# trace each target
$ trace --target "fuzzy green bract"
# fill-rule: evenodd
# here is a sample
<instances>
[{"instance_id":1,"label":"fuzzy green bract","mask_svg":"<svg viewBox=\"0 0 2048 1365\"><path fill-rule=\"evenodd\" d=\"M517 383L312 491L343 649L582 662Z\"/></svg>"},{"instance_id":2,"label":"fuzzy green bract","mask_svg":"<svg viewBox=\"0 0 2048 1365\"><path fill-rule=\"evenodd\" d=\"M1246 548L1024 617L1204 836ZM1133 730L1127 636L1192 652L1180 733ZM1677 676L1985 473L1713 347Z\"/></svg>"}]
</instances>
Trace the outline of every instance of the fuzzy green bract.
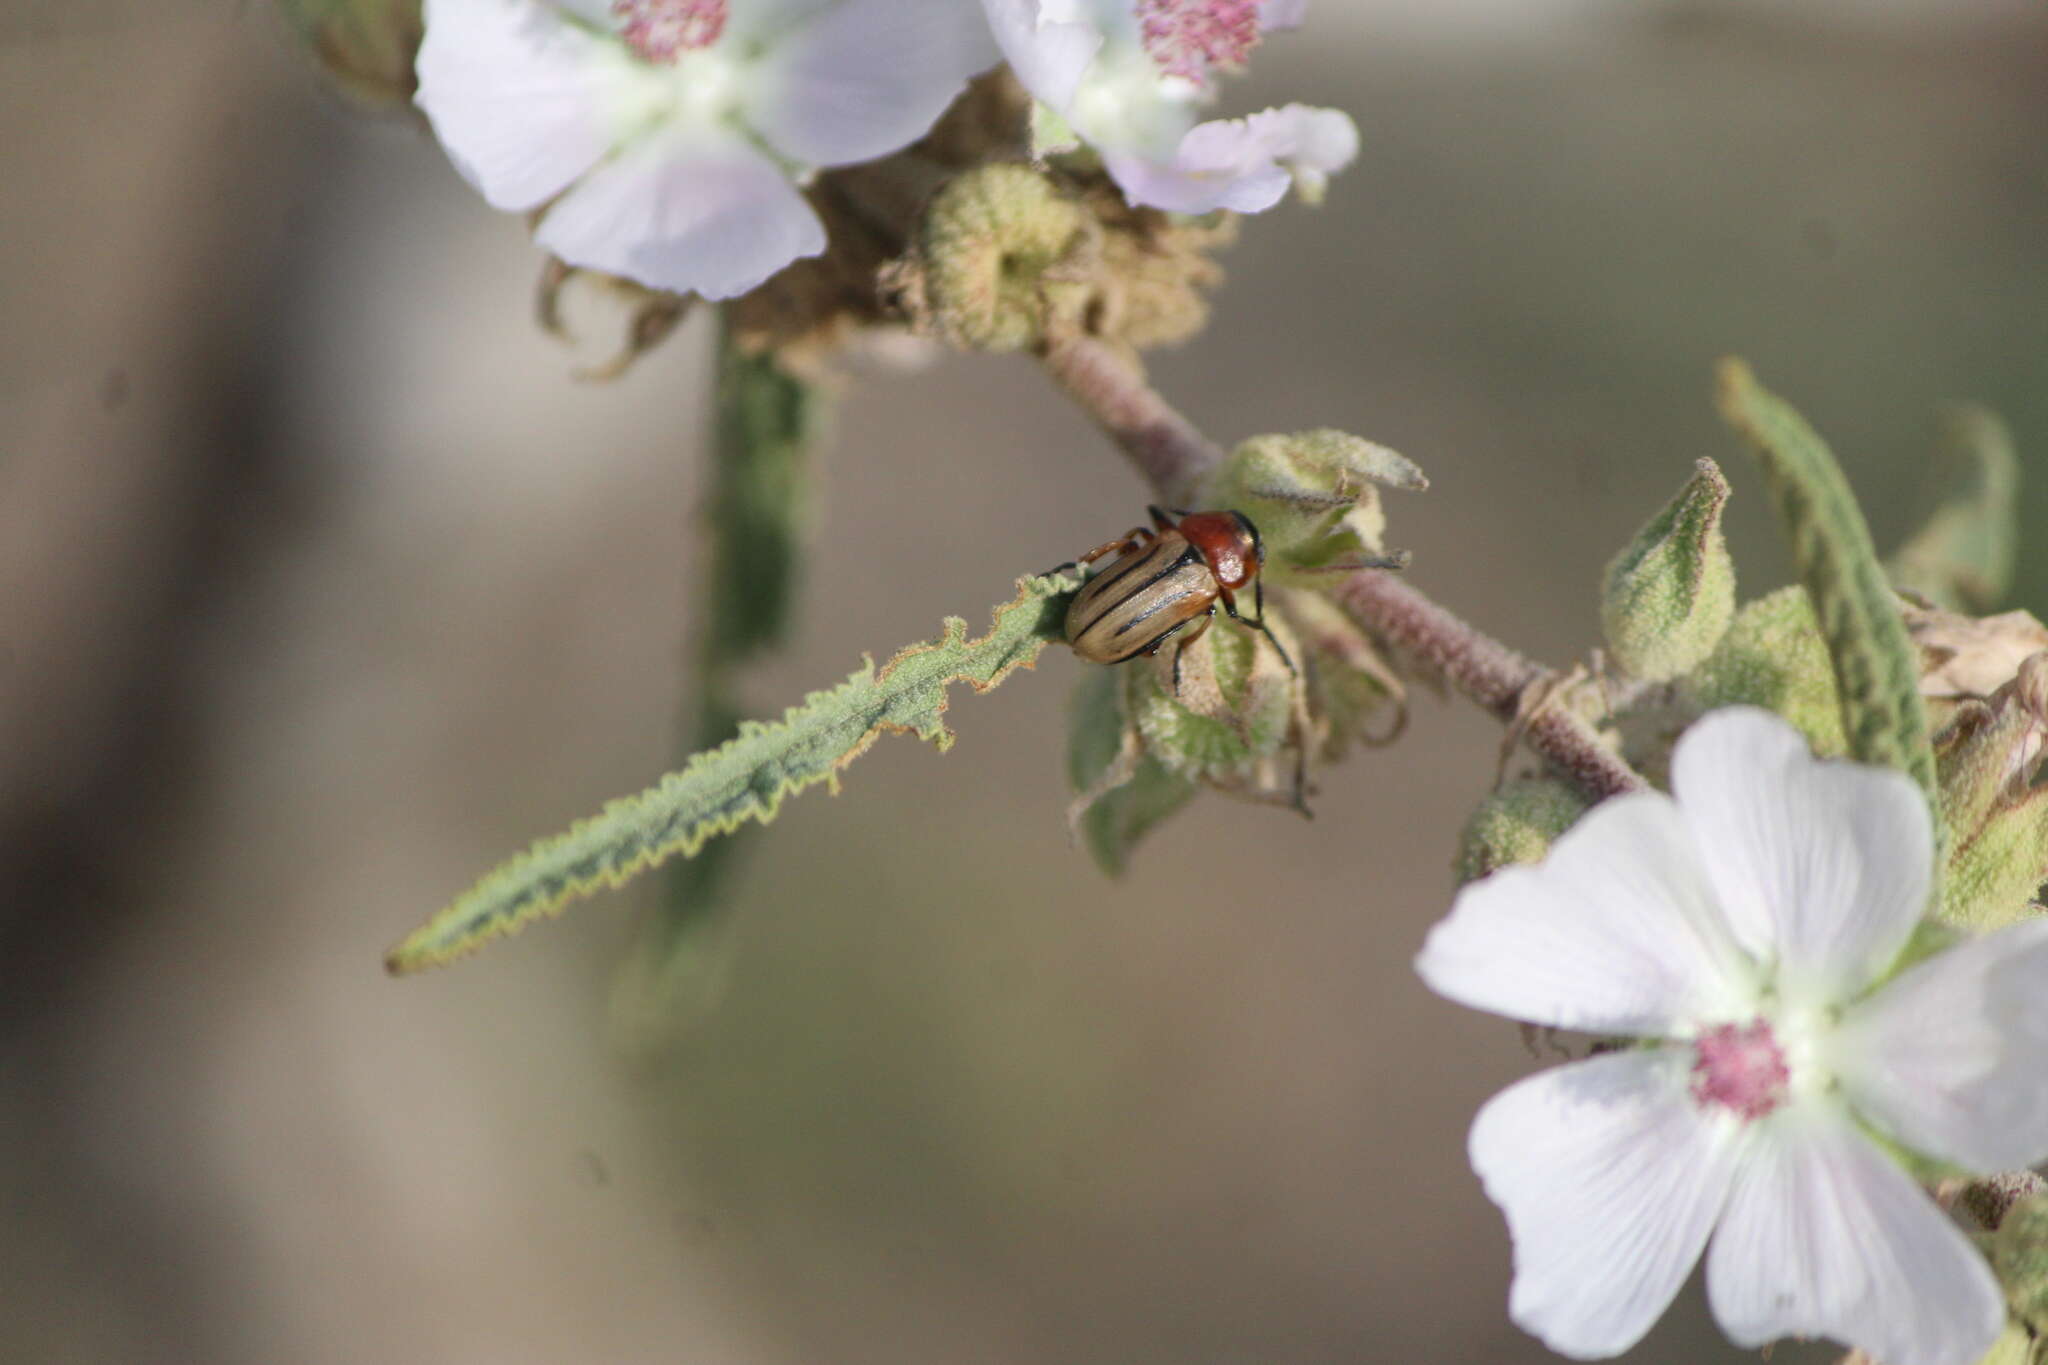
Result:
<instances>
[{"instance_id":1,"label":"fuzzy green bract","mask_svg":"<svg viewBox=\"0 0 2048 1365\"><path fill-rule=\"evenodd\" d=\"M1934 764L1919 687L1919 662L1859 507L1842 472L1825 443L1790 405L1761 386L1746 363L1732 358L1721 362L1716 397L1721 414L1755 449L1792 549L1796 568L1810 598L1832 662L1850 755L1860 761L1899 768L1915 778L1937 810Z\"/></svg>"},{"instance_id":2,"label":"fuzzy green bract","mask_svg":"<svg viewBox=\"0 0 2048 1365\"><path fill-rule=\"evenodd\" d=\"M1978 405L1963 404L1950 411L1943 425L1941 499L1923 527L1891 556L1890 567L1894 581L1943 605L1973 612L1988 612L1999 604L2010 585L2020 538L2017 515L2020 467L2009 430L1999 417Z\"/></svg>"},{"instance_id":3,"label":"fuzzy green bract","mask_svg":"<svg viewBox=\"0 0 2048 1365\"><path fill-rule=\"evenodd\" d=\"M970 640L964 620L948 617L939 640L906 648L877 671L871 660L837 688L811 694L776 722L743 722L738 735L637 795L610 802L600 813L538 843L490 873L390 952L387 968L400 974L447 963L601 888L616 887L671 856L691 857L710 840L750 822L773 820L784 799L824 782L836 790L839 772L886 731L908 732L947 750L955 737L944 722L948 688L959 681L986 692L1018 667L1031 667L1045 643L1061 639L1068 597L1081 581L1077 570L1019 580L1016 598L995 609L988 633Z\"/></svg>"}]
</instances>

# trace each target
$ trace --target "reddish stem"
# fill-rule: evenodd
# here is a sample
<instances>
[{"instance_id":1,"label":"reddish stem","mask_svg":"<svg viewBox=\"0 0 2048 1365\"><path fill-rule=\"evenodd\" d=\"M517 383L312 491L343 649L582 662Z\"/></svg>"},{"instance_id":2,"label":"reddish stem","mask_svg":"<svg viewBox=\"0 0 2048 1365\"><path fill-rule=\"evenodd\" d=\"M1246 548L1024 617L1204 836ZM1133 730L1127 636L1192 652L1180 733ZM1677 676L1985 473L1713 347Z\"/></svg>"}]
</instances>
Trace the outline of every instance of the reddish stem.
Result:
<instances>
[{"instance_id":1,"label":"reddish stem","mask_svg":"<svg viewBox=\"0 0 2048 1365\"><path fill-rule=\"evenodd\" d=\"M1530 747L1596 799L1647 788L1647 782L1605 744L1591 725L1563 707L1542 705L1543 693L1558 675L1459 619L1395 573L1363 569L1345 578L1332 594L1363 625L1446 678L1453 687L1504 722L1522 726L1522 737ZM1225 454L1147 384L1136 360L1120 349L1090 336L1048 339L1040 357L1059 385L1113 438L1167 503L1184 501L1202 476L1222 463Z\"/></svg>"}]
</instances>

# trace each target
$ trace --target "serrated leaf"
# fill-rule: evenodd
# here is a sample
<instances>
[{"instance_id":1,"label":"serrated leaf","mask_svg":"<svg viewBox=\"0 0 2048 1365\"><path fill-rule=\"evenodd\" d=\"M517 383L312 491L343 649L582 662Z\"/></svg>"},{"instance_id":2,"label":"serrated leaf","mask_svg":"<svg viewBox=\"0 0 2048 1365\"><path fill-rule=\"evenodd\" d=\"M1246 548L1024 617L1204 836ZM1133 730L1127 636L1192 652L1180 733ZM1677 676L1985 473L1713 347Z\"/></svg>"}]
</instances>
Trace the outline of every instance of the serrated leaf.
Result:
<instances>
[{"instance_id":1,"label":"serrated leaf","mask_svg":"<svg viewBox=\"0 0 2048 1365\"><path fill-rule=\"evenodd\" d=\"M1976 612L1990 611L2004 596L2011 582L2018 544L2018 499L2020 468L2008 428L1994 413L1967 403L1952 410L1944 421L1941 461L1942 499L1925 524L1893 556L1889 564L1895 582L1943 605Z\"/></svg>"},{"instance_id":2,"label":"serrated leaf","mask_svg":"<svg viewBox=\"0 0 2048 1365\"><path fill-rule=\"evenodd\" d=\"M1935 803L1935 772L1919 685L1919 659L1903 625L1897 600L1874 549L1866 523L1846 479L1826 444L1790 405L1761 386L1746 363L1730 357L1718 367L1717 402L1721 414L1755 449L1831 657L1851 757L1907 771Z\"/></svg>"},{"instance_id":3,"label":"serrated leaf","mask_svg":"<svg viewBox=\"0 0 2048 1365\"><path fill-rule=\"evenodd\" d=\"M1046 642L1062 639L1067 595L1081 582L1077 570L1018 580L1017 596L994 611L988 633L970 640L964 620L947 617L940 639L906 648L877 671L871 661L834 689L811 694L776 722L743 722L737 736L637 795L610 802L600 813L536 844L490 873L390 952L386 967L399 974L445 964L599 889L618 886L671 856L691 857L710 840L752 821L771 822L785 799L824 782L836 790L839 773L885 732L909 732L946 750L955 737L944 721L950 685L963 681L979 692L991 689L1018 667L1031 667Z\"/></svg>"}]
</instances>

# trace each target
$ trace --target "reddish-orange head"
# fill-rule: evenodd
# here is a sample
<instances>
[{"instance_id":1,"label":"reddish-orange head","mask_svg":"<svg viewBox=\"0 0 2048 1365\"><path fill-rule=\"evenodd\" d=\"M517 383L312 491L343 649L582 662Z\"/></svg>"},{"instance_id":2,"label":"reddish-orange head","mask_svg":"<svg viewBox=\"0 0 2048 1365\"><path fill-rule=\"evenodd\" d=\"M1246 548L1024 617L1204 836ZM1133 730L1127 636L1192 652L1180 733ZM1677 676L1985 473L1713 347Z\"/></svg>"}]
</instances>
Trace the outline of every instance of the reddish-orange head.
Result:
<instances>
[{"instance_id":1,"label":"reddish-orange head","mask_svg":"<svg viewBox=\"0 0 2048 1365\"><path fill-rule=\"evenodd\" d=\"M1233 511L1191 513L1181 519L1176 529L1202 554L1220 586L1232 590L1243 587L1259 573L1263 564L1263 546L1257 530L1247 516Z\"/></svg>"}]
</instances>

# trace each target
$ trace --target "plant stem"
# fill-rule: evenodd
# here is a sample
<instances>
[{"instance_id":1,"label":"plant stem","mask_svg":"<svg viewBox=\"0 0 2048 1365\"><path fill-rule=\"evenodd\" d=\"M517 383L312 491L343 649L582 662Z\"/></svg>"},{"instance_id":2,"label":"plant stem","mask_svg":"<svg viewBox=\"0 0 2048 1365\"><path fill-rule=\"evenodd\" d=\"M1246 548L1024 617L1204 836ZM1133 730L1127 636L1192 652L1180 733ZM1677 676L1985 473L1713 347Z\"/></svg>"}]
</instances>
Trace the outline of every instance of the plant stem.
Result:
<instances>
[{"instance_id":1,"label":"plant stem","mask_svg":"<svg viewBox=\"0 0 2048 1365\"><path fill-rule=\"evenodd\" d=\"M1383 570L1361 570L1347 577L1333 594L1361 623L1444 676L1463 694L1504 722L1523 725L1523 736L1535 751L1596 799L1646 788L1647 782L1603 742L1589 723L1560 706L1541 705L1545 692L1559 676L1463 621L1399 576Z\"/></svg>"},{"instance_id":2,"label":"plant stem","mask_svg":"<svg viewBox=\"0 0 2048 1365\"><path fill-rule=\"evenodd\" d=\"M1332 594L1360 623L1443 676L1458 691L1502 721L1521 727L1521 739L1595 799L1647 788L1647 782L1605 744L1590 724L1562 707L1540 704L1558 675L1471 626L1394 573L1363 569L1346 577ZM1225 454L1146 382L1136 359L1099 339L1079 336L1047 339L1040 357L1057 384L1117 443L1161 497L1170 503L1184 501L1203 475L1221 463Z\"/></svg>"},{"instance_id":3,"label":"plant stem","mask_svg":"<svg viewBox=\"0 0 2048 1365\"><path fill-rule=\"evenodd\" d=\"M1046 338L1039 355L1054 380L1125 451L1160 497L1168 504L1185 504L1199 479L1224 460L1224 451L1214 444L1146 382L1140 362L1126 350L1094 337L1077 334Z\"/></svg>"}]
</instances>

